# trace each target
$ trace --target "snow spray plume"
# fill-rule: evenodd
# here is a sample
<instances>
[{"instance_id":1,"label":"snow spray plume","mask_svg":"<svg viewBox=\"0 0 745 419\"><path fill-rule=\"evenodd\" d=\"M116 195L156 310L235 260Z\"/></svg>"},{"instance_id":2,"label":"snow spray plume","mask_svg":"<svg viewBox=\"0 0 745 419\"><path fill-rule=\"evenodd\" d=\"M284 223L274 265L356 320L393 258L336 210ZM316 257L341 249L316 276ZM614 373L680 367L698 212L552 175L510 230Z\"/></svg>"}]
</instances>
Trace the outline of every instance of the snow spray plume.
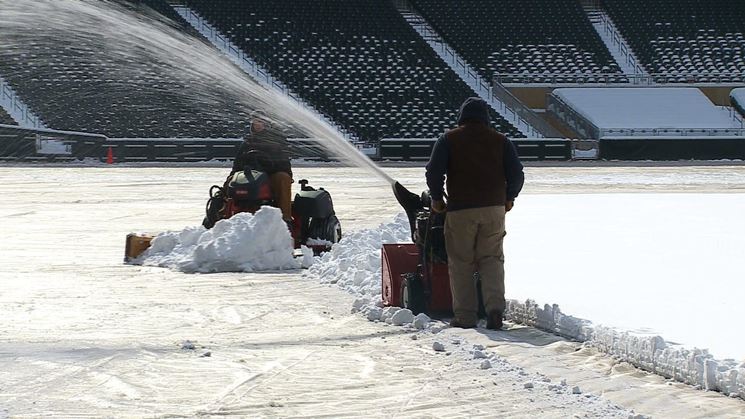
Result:
<instances>
[{"instance_id":1,"label":"snow spray plume","mask_svg":"<svg viewBox=\"0 0 745 419\"><path fill-rule=\"evenodd\" d=\"M228 122L236 136L245 133L251 111L261 109L267 113L273 126L299 130L319 140L329 153L348 163L364 168L391 184L393 180L344 138L336 128L282 93L262 87L210 44L178 27L175 23L149 9L106 0L0 0L0 73L11 83L27 83L45 96L45 117L55 118L54 106L68 111L79 106L80 118L95 128L96 115L86 117L85 110L99 106L111 109L125 108L132 124L153 119L151 115L166 111L154 104L169 103L168 112L176 115L173 125L194 124L226 124L226 118L234 117ZM60 77L53 68L66 64L67 57L74 57L75 67L88 69L85 74L66 74L62 77L78 80L75 94L46 87L43 79ZM129 96L136 90L138 98L150 98L134 104Z\"/></svg>"}]
</instances>

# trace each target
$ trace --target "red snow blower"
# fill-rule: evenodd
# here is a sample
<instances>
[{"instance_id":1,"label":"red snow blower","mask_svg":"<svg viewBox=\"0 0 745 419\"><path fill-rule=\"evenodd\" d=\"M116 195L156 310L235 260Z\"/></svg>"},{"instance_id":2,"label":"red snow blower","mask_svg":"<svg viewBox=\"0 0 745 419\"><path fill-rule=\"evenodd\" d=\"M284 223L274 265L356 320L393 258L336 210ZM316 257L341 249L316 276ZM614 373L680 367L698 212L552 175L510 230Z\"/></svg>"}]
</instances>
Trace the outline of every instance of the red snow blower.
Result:
<instances>
[{"instance_id":1,"label":"red snow blower","mask_svg":"<svg viewBox=\"0 0 745 419\"><path fill-rule=\"evenodd\" d=\"M431 210L431 200L428 190L419 196L409 191L396 181L392 187L397 200L406 212L412 234L413 244L384 244L382 250L382 298L385 306L396 306L409 309L416 314L424 312L433 317L452 315L452 299L445 246L444 229L446 213L438 214ZM483 306L480 287L478 285L479 313L483 316ZM479 281L476 274L474 280Z\"/></svg>"},{"instance_id":2,"label":"red snow blower","mask_svg":"<svg viewBox=\"0 0 745 419\"><path fill-rule=\"evenodd\" d=\"M331 195L322 188L316 189L307 185L308 181L304 179L299 181L302 189L295 195L292 205L292 222L290 226L290 232L295 241L296 249L303 245L312 249L317 254L330 250L332 245L340 241L342 234L341 225L334 211ZM210 188L209 197L206 207L206 215L203 221L204 228L211 228L220 220L229 218L238 213L245 212L254 213L264 205L278 207L270 186L269 177L264 171L247 168L243 171L239 171L231 175L222 187L215 185Z\"/></svg>"}]
</instances>

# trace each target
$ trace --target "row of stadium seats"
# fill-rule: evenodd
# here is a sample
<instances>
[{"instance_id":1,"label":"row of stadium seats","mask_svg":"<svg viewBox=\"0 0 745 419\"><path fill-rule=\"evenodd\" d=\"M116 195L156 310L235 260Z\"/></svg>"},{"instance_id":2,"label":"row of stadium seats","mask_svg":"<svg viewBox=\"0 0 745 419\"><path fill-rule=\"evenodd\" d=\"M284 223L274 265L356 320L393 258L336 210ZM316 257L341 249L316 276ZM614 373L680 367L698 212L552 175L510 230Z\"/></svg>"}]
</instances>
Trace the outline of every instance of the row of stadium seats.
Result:
<instances>
[{"instance_id":1,"label":"row of stadium seats","mask_svg":"<svg viewBox=\"0 0 745 419\"><path fill-rule=\"evenodd\" d=\"M434 52L415 32L391 4L377 0L330 0L309 2L300 0L188 0L187 4L215 26L274 76L322 112L364 140L373 141L386 138L436 137L455 123L458 108L464 99L475 94ZM494 126L511 136L519 136L518 131L499 115L494 115Z\"/></svg>"},{"instance_id":2,"label":"row of stadium seats","mask_svg":"<svg viewBox=\"0 0 745 419\"><path fill-rule=\"evenodd\" d=\"M603 0L603 5L640 60L650 73L664 74L670 80L691 81L690 75L698 75L695 80L703 82L745 82L745 2L729 0L711 0L704 2L696 0Z\"/></svg>"},{"instance_id":3,"label":"row of stadium seats","mask_svg":"<svg viewBox=\"0 0 745 419\"><path fill-rule=\"evenodd\" d=\"M123 53L113 53L104 42L78 38L68 32L56 32L40 18L30 30L17 34L13 44L19 47L0 50L0 73L34 112L42 118L47 126L54 129L98 133L113 137L147 138L168 137L237 137L244 133L250 110L245 110L228 100L206 107L200 98L182 94L190 88L185 79L175 76L170 65L139 54L130 57ZM131 13L143 13L137 4L129 3L135 10ZM162 2L160 9L171 7L163 0L158 0ZM148 5L155 5L157 0L148 0Z\"/></svg>"},{"instance_id":4,"label":"row of stadium seats","mask_svg":"<svg viewBox=\"0 0 745 419\"><path fill-rule=\"evenodd\" d=\"M541 0L471 0L464 2L445 0L412 0L413 5L425 19L444 39L454 49L487 79L503 74L538 73L565 73L564 82L573 82L572 74L613 74L610 81L625 82L620 69L588 19L577 0L556 0L548 2ZM552 78L540 76L512 78L500 76L501 82L549 82Z\"/></svg>"},{"instance_id":5,"label":"row of stadium seats","mask_svg":"<svg viewBox=\"0 0 745 419\"><path fill-rule=\"evenodd\" d=\"M17 124L11 116L6 112L4 108L0 107L0 124L9 125L17 125Z\"/></svg>"}]
</instances>

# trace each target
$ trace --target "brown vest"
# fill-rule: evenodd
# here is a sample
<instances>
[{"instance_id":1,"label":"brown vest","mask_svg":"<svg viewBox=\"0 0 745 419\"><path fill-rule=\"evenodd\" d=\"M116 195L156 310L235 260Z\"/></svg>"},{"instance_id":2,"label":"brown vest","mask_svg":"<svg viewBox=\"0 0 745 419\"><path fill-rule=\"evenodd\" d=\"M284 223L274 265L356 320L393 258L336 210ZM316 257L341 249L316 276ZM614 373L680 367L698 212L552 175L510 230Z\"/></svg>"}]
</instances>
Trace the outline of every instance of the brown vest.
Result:
<instances>
[{"instance_id":1,"label":"brown vest","mask_svg":"<svg viewBox=\"0 0 745 419\"><path fill-rule=\"evenodd\" d=\"M446 140L449 146L449 154L447 174L448 210L455 210L502 205L506 203L506 180L504 166L504 149L507 138L493 129L483 124L475 123L468 123L446 133Z\"/></svg>"}]
</instances>

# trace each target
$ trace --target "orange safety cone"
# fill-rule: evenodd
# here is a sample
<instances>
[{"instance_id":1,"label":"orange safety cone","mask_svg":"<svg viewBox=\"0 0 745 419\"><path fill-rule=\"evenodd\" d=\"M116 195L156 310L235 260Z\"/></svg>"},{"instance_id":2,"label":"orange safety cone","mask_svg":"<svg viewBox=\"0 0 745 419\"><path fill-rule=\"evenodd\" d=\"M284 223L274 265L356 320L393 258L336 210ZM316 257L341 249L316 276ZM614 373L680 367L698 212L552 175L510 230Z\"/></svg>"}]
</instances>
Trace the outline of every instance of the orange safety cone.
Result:
<instances>
[{"instance_id":1,"label":"orange safety cone","mask_svg":"<svg viewBox=\"0 0 745 419\"><path fill-rule=\"evenodd\" d=\"M112 147L110 146L109 145L107 153L106 162L108 164L112 164L114 163L114 159Z\"/></svg>"}]
</instances>

